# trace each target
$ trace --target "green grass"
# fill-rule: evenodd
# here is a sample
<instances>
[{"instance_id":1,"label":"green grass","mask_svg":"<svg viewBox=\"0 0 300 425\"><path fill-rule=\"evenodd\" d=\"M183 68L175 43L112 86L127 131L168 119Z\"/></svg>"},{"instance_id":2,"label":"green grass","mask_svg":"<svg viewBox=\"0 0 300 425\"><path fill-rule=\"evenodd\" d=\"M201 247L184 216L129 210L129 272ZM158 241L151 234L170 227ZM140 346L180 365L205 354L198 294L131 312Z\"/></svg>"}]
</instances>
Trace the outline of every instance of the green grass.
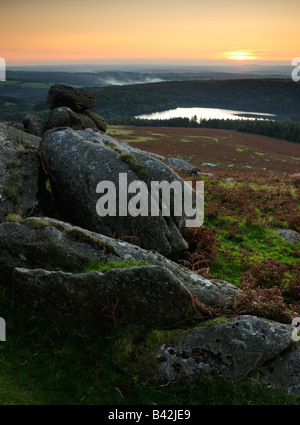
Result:
<instances>
[{"instance_id":1,"label":"green grass","mask_svg":"<svg viewBox=\"0 0 300 425\"><path fill-rule=\"evenodd\" d=\"M136 132L133 130L125 129L121 128L118 126L112 126L110 125L107 130L107 134L108 134L114 137L118 136L126 136L134 134Z\"/></svg>"},{"instance_id":2,"label":"green grass","mask_svg":"<svg viewBox=\"0 0 300 425\"><path fill-rule=\"evenodd\" d=\"M141 143L156 140L158 136L159 137L163 136L162 134L156 133L152 133L151 131L151 136L143 136L135 135L135 130L127 129L120 128L119 126L111 126L111 124L108 128L107 133L113 137L118 138L123 137L125 138L127 142L134 143Z\"/></svg>"},{"instance_id":3,"label":"green grass","mask_svg":"<svg viewBox=\"0 0 300 425\"><path fill-rule=\"evenodd\" d=\"M108 261L93 261L88 265L80 272L85 273L93 271L96 271L104 273L109 270L117 268L129 268L143 266L149 265L146 261L142 260L141 261L137 261L133 259L127 259L129 260L124 260L119 262L117 261L112 260Z\"/></svg>"},{"instance_id":4,"label":"green grass","mask_svg":"<svg viewBox=\"0 0 300 425\"><path fill-rule=\"evenodd\" d=\"M142 347L146 349L151 339L157 341L157 332L142 326L131 325L124 322L115 328L111 322L105 319L97 323L72 323L68 320L59 322L51 320L28 309L14 305L11 301L10 291L6 290L5 296L0 298L1 317L5 317L7 326L7 341L0 343L0 404L13 405L135 405L205 405L228 404L236 405L267 404L300 404L300 399L265 387L256 381L246 380L236 382L211 379L197 380L188 385L180 381L166 384L149 379L150 371L136 365L143 358Z\"/></svg>"},{"instance_id":5,"label":"green grass","mask_svg":"<svg viewBox=\"0 0 300 425\"><path fill-rule=\"evenodd\" d=\"M181 137L180 142L188 143L196 141L192 139L194 139L198 140L203 139L208 139L209 141L213 141L217 143L219 142L219 138L215 137L207 136L187 136L186 138L182 138Z\"/></svg>"},{"instance_id":6,"label":"green grass","mask_svg":"<svg viewBox=\"0 0 300 425\"><path fill-rule=\"evenodd\" d=\"M24 187L20 185L15 184L11 184L3 187L3 194L7 197L13 201L17 201L22 194L24 193Z\"/></svg>"},{"instance_id":7,"label":"green grass","mask_svg":"<svg viewBox=\"0 0 300 425\"><path fill-rule=\"evenodd\" d=\"M52 84L50 83L42 83L28 82L24 82L19 85L26 88L34 88L32 89L39 88L50 88Z\"/></svg>"},{"instance_id":8,"label":"green grass","mask_svg":"<svg viewBox=\"0 0 300 425\"><path fill-rule=\"evenodd\" d=\"M274 230L254 224L246 224L241 221L239 226L237 223L238 232L235 236L225 229L224 223L221 219L211 221L209 227L216 228L221 244L220 249L215 259L211 264L210 270L214 277L227 280L232 284L239 285L242 277L246 270L250 262L261 262L267 259L271 259L291 265L296 265L299 261L297 250L300 252L300 242L293 244L285 241L276 234ZM233 219L228 216L227 223L229 224ZM244 250L247 255L247 260L245 263ZM226 217L221 218L226 221Z\"/></svg>"},{"instance_id":9,"label":"green grass","mask_svg":"<svg viewBox=\"0 0 300 425\"><path fill-rule=\"evenodd\" d=\"M130 141L132 143L140 143L156 140L156 138L151 136L134 136L134 138L129 140L128 139L128 143Z\"/></svg>"},{"instance_id":10,"label":"green grass","mask_svg":"<svg viewBox=\"0 0 300 425\"><path fill-rule=\"evenodd\" d=\"M239 146L234 149L238 152L250 151L249 150L249 148L240 146Z\"/></svg>"},{"instance_id":11,"label":"green grass","mask_svg":"<svg viewBox=\"0 0 300 425\"><path fill-rule=\"evenodd\" d=\"M287 242L276 234L275 230L279 228L288 228L290 219L298 213L300 205L299 194L295 186L291 185L289 178L284 179L278 174L266 176L255 173L247 176L239 175L229 181L221 177L205 181L205 199L207 212L203 226L214 229L217 233L220 244L217 250L215 259L209 263L210 272L216 278L223 279L238 286L247 270L252 270L253 264L258 264L271 260L289 269L283 277L283 284L292 277L296 278L297 274L296 268L300 263L300 242L293 244ZM214 209L209 213L209 207L216 202Z\"/></svg>"},{"instance_id":12,"label":"green grass","mask_svg":"<svg viewBox=\"0 0 300 425\"><path fill-rule=\"evenodd\" d=\"M17 154L17 158L13 158L7 161L6 165L9 170L9 176L10 174L9 183L3 187L3 194L13 202L17 202L18 198L24 193L24 187L20 183L20 176L25 177L24 172L21 176L21 171L20 169L22 165L22 161L20 161L25 151L19 149Z\"/></svg>"},{"instance_id":13,"label":"green grass","mask_svg":"<svg viewBox=\"0 0 300 425\"><path fill-rule=\"evenodd\" d=\"M15 80L7 80L5 81L0 81L0 85L15 85L19 84L19 81Z\"/></svg>"}]
</instances>

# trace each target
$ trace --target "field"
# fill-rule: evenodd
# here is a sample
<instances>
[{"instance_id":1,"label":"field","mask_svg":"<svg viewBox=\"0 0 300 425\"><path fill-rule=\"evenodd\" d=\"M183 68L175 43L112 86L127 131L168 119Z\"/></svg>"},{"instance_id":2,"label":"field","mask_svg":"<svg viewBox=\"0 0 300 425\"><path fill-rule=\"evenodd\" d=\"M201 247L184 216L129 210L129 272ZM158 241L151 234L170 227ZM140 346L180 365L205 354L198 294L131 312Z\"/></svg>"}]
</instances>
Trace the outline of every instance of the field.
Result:
<instances>
[{"instance_id":1,"label":"field","mask_svg":"<svg viewBox=\"0 0 300 425\"><path fill-rule=\"evenodd\" d=\"M134 147L168 157L181 157L205 172L212 171L212 167L203 167L202 163L211 163L219 165L218 169L223 170L253 171L287 173L291 174L300 172L300 145L263 136L237 132L230 130L207 129L201 128L161 128L121 126L110 126L107 133L120 140L126 141Z\"/></svg>"}]
</instances>

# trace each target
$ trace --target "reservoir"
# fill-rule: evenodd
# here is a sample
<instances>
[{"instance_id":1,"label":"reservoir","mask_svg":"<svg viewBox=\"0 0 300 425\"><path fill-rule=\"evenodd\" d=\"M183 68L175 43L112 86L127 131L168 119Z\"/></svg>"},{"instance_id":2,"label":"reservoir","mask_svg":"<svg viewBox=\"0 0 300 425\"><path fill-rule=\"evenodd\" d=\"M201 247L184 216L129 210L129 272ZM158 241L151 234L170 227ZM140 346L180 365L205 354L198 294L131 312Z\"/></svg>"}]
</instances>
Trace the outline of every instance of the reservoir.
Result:
<instances>
[{"instance_id":1,"label":"reservoir","mask_svg":"<svg viewBox=\"0 0 300 425\"><path fill-rule=\"evenodd\" d=\"M224 109L210 108L206 108L195 107L191 108L179 108L173 109L147 114L136 116L136 118L151 119L157 119L184 118L188 118L190 119L196 116L198 121L201 119L248 119L252 120L257 119L275 119L276 115L267 113L238 111Z\"/></svg>"}]
</instances>

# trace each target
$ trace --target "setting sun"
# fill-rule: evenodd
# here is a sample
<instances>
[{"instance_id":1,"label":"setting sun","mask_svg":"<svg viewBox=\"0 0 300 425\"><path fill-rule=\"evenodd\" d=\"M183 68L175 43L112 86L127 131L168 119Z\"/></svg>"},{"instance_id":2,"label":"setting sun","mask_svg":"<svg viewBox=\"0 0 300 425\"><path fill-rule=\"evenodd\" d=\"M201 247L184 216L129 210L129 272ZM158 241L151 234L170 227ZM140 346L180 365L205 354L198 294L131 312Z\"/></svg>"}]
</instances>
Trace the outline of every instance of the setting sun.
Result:
<instances>
[{"instance_id":1,"label":"setting sun","mask_svg":"<svg viewBox=\"0 0 300 425\"><path fill-rule=\"evenodd\" d=\"M258 56L254 53L251 51L230 51L229 52L225 52L224 51L223 58L233 60L252 60L263 59L262 57Z\"/></svg>"}]
</instances>

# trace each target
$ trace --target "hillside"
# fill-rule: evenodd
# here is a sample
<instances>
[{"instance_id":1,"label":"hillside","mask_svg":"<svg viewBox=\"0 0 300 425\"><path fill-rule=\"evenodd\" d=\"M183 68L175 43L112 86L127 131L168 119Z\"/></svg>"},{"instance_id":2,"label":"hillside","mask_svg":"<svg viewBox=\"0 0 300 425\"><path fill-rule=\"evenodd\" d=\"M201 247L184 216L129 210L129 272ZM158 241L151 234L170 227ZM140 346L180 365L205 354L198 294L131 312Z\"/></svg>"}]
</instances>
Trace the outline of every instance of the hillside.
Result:
<instances>
[{"instance_id":1,"label":"hillside","mask_svg":"<svg viewBox=\"0 0 300 425\"><path fill-rule=\"evenodd\" d=\"M144 84L118 87L91 88L87 90L97 98L97 108L107 117L111 115L139 115L144 113L179 107L212 107L247 111L252 112L262 112L278 114L282 117L300 113L300 84L294 82L290 79L241 79L233 80L181 81ZM156 104L152 106L148 101L156 99Z\"/></svg>"},{"instance_id":2,"label":"hillside","mask_svg":"<svg viewBox=\"0 0 300 425\"><path fill-rule=\"evenodd\" d=\"M153 152L166 157L181 157L203 171L212 172L219 170L230 172L239 171L259 171L263 173L275 172L291 174L299 172L300 166L300 145L293 143L263 136L227 130L196 128L172 128L121 126L110 126L108 130L109 134L116 138L127 142L132 146L149 152ZM218 167L208 166L202 166L203 163L210 163L218 165Z\"/></svg>"},{"instance_id":3,"label":"hillside","mask_svg":"<svg viewBox=\"0 0 300 425\"><path fill-rule=\"evenodd\" d=\"M211 107L224 108L254 112L262 112L278 114L278 120L288 116L300 114L300 84L294 82L290 79L259 78L212 80L168 81L153 83L142 83L146 81L154 81L156 74L112 73L107 73L103 75L80 73L76 74L48 72L49 73L10 73L7 81L0 83L0 121L22 121L24 115L34 112L46 117L47 107L45 100L49 87L55 83L69 84L79 87L85 86L87 91L94 95L97 100L97 107L93 110L108 119L113 116L133 116L180 107ZM184 78L185 74L159 75L160 79L166 78L179 79ZM108 86L109 82L117 84L128 84ZM138 80L139 84L131 84Z\"/></svg>"}]
</instances>

